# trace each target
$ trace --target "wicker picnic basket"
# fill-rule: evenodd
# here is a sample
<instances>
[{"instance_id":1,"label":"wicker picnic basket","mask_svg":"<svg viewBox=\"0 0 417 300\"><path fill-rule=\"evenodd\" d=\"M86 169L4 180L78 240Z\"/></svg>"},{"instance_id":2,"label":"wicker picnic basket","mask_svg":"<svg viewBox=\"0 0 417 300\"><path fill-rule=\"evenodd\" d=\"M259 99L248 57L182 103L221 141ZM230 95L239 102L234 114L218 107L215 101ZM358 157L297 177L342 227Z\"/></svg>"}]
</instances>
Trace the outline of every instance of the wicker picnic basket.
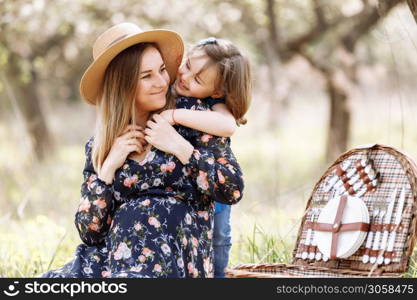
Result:
<instances>
[{"instance_id":1,"label":"wicker picnic basket","mask_svg":"<svg viewBox=\"0 0 417 300\"><path fill-rule=\"evenodd\" d=\"M316 184L308 200L305 212L298 233L291 264L275 263L249 264L242 264L226 269L226 277L243 278L318 277L403 277L407 271L413 251L416 239L417 179L417 165L410 157L391 147L377 144L358 147L348 151L341 155L327 170ZM394 190L403 189L404 193L403 206L398 203L401 201L393 201L392 214L394 219L399 210L401 220L396 225L388 218L389 224L382 225L383 216L379 221L380 225L371 223L379 220L371 218L369 224L365 224L366 235L368 239L371 231L376 240L376 231L380 231L381 240L384 229L390 235L394 232L390 252L386 246L378 251L367 249L366 238L352 255L343 258L335 257L333 251L331 258L327 260L303 257L303 253L308 249L320 252L319 248L309 245L306 241L309 229L319 228L317 219L312 212L317 203L323 203L323 199L328 199L333 195L326 187L337 172L341 170L341 165L347 164L354 165L365 157L372 161L373 167L379 172L378 184L373 190L369 189L361 195L361 199L365 204L371 216L378 203L387 203ZM364 255L371 255L369 251L374 252L372 255L390 258L388 263L364 263ZM328 233L333 235L335 231Z\"/></svg>"}]
</instances>

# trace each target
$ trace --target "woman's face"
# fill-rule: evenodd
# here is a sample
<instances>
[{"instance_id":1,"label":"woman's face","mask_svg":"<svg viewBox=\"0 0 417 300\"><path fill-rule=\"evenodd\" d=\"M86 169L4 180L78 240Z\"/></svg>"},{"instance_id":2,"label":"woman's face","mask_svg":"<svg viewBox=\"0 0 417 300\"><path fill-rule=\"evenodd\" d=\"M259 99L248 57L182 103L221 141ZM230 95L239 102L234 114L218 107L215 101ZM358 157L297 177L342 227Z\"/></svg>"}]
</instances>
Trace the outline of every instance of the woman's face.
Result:
<instances>
[{"instance_id":1,"label":"woman's face","mask_svg":"<svg viewBox=\"0 0 417 300\"><path fill-rule=\"evenodd\" d=\"M140 67L139 79L136 96L136 105L137 111L144 112L149 112L157 110L163 107L166 103L166 95L168 90L170 79L163 60L158 50L154 47L148 47L143 51Z\"/></svg>"}]
</instances>

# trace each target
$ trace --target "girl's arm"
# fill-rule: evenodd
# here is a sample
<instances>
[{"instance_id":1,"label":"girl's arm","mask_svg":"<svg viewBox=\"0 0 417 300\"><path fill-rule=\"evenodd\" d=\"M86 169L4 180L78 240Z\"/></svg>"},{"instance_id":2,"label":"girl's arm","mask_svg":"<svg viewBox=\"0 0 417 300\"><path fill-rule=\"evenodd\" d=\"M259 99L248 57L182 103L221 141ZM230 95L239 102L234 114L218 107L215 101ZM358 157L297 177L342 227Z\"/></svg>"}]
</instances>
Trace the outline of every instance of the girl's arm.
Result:
<instances>
[{"instance_id":1,"label":"girl's arm","mask_svg":"<svg viewBox=\"0 0 417 300\"><path fill-rule=\"evenodd\" d=\"M187 127L207 133L212 135L225 137L229 137L233 135L236 128L236 121L224 103L218 103L212 106L213 111L199 111L187 109L166 110L160 114L172 125L175 123Z\"/></svg>"},{"instance_id":2,"label":"girl's arm","mask_svg":"<svg viewBox=\"0 0 417 300\"><path fill-rule=\"evenodd\" d=\"M242 172L240 167L231 151L228 138L214 137L207 134L196 140L188 141L183 137L160 115L156 114L150 127L145 130L146 135L145 139L151 144L162 151L173 154L182 162L185 174L189 174L195 181L198 192L202 195L201 200L205 203L211 203L215 198L215 201L231 205L238 202L242 199L244 184Z\"/></svg>"}]
</instances>

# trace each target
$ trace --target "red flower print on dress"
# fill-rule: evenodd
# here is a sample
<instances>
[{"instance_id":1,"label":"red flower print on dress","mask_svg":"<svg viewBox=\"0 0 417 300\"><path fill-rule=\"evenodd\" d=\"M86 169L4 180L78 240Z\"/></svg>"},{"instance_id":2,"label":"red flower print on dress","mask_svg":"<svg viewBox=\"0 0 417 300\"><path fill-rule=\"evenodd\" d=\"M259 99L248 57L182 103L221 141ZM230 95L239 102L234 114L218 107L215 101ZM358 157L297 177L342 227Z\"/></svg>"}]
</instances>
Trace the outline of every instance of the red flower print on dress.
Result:
<instances>
[{"instance_id":1,"label":"red flower print on dress","mask_svg":"<svg viewBox=\"0 0 417 300\"><path fill-rule=\"evenodd\" d=\"M153 251L146 247L145 246L142 250L142 254L146 257L149 257L153 255Z\"/></svg>"},{"instance_id":2,"label":"red flower print on dress","mask_svg":"<svg viewBox=\"0 0 417 300\"><path fill-rule=\"evenodd\" d=\"M187 266L188 272L189 274L193 274L194 272L194 266L192 262L189 262Z\"/></svg>"},{"instance_id":3,"label":"red flower print on dress","mask_svg":"<svg viewBox=\"0 0 417 300\"><path fill-rule=\"evenodd\" d=\"M149 206L150 204L150 200L148 199L146 199L142 201L141 200L140 205L145 206Z\"/></svg>"},{"instance_id":4,"label":"red flower print on dress","mask_svg":"<svg viewBox=\"0 0 417 300\"><path fill-rule=\"evenodd\" d=\"M140 272L143 268L142 266L132 266L130 269L130 271L136 272Z\"/></svg>"},{"instance_id":5,"label":"red flower print on dress","mask_svg":"<svg viewBox=\"0 0 417 300\"><path fill-rule=\"evenodd\" d=\"M233 196L235 200L239 199L239 198L241 195L239 190L235 190L233 193Z\"/></svg>"},{"instance_id":6,"label":"red flower print on dress","mask_svg":"<svg viewBox=\"0 0 417 300\"><path fill-rule=\"evenodd\" d=\"M217 159L217 163L218 162L221 164L225 165L227 162L226 158L222 157L221 157Z\"/></svg>"},{"instance_id":7,"label":"red flower print on dress","mask_svg":"<svg viewBox=\"0 0 417 300\"><path fill-rule=\"evenodd\" d=\"M206 274L210 272L210 267L211 263L209 258L204 258L203 260L203 264L204 270Z\"/></svg>"},{"instance_id":8,"label":"red flower print on dress","mask_svg":"<svg viewBox=\"0 0 417 300\"><path fill-rule=\"evenodd\" d=\"M156 228L159 228L161 224L160 223L157 219L158 218L153 217L149 217L148 222L148 223Z\"/></svg>"},{"instance_id":9,"label":"red flower print on dress","mask_svg":"<svg viewBox=\"0 0 417 300\"><path fill-rule=\"evenodd\" d=\"M154 269L153 267L153 272L160 273L162 270L162 268L160 264L155 264Z\"/></svg>"},{"instance_id":10,"label":"red flower print on dress","mask_svg":"<svg viewBox=\"0 0 417 300\"><path fill-rule=\"evenodd\" d=\"M98 199L94 201L93 204L97 206L101 209L106 208L107 205L105 200L103 199Z\"/></svg>"},{"instance_id":11,"label":"red flower print on dress","mask_svg":"<svg viewBox=\"0 0 417 300\"><path fill-rule=\"evenodd\" d=\"M175 168L176 166L174 162L173 161L169 161L171 162L168 162L167 166L167 170L168 172L172 172Z\"/></svg>"},{"instance_id":12,"label":"red flower print on dress","mask_svg":"<svg viewBox=\"0 0 417 300\"><path fill-rule=\"evenodd\" d=\"M87 185L90 186L92 182L96 179L97 179L97 175L95 174L91 174L93 175L90 175L87 181Z\"/></svg>"},{"instance_id":13,"label":"red flower print on dress","mask_svg":"<svg viewBox=\"0 0 417 300\"><path fill-rule=\"evenodd\" d=\"M201 141L204 143L210 142L209 141L213 136L209 134L205 134L201 137Z\"/></svg>"},{"instance_id":14,"label":"red flower print on dress","mask_svg":"<svg viewBox=\"0 0 417 300\"><path fill-rule=\"evenodd\" d=\"M129 188L130 188L133 182L132 182L130 178L125 178L123 183L124 185L125 186Z\"/></svg>"},{"instance_id":15,"label":"red flower print on dress","mask_svg":"<svg viewBox=\"0 0 417 300\"><path fill-rule=\"evenodd\" d=\"M183 268L184 266L184 262L182 258L178 258L177 261L178 266L179 268Z\"/></svg>"},{"instance_id":16,"label":"red flower print on dress","mask_svg":"<svg viewBox=\"0 0 417 300\"><path fill-rule=\"evenodd\" d=\"M125 242L121 242L118 247L114 254L114 259L117 260L123 259L127 259L131 257L131 251Z\"/></svg>"},{"instance_id":17,"label":"red flower print on dress","mask_svg":"<svg viewBox=\"0 0 417 300\"><path fill-rule=\"evenodd\" d=\"M208 190L209 186L208 179L207 181L207 176L208 174L206 172L199 170L199 174L196 181L197 181L197 186L203 190Z\"/></svg>"},{"instance_id":18,"label":"red flower print on dress","mask_svg":"<svg viewBox=\"0 0 417 300\"><path fill-rule=\"evenodd\" d=\"M200 218L204 218L205 221L208 221L209 217L209 215L207 211L198 211L198 214Z\"/></svg>"},{"instance_id":19,"label":"red flower print on dress","mask_svg":"<svg viewBox=\"0 0 417 300\"><path fill-rule=\"evenodd\" d=\"M162 164L160 167L161 172L165 173L166 171L167 173L167 164Z\"/></svg>"},{"instance_id":20,"label":"red flower print on dress","mask_svg":"<svg viewBox=\"0 0 417 300\"><path fill-rule=\"evenodd\" d=\"M220 170L217 170L218 179L220 184L224 184L225 182L225 177L223 175Z\"/></svg>"},{"instance_id":21,"label":"red flower print on dress","mask_svg":"<svg viewBox=\"0 0 417 300\"><path fill-rule=\"evenodd\" d=\"M136 174L131 177L129 177L125 178L123 183L124 185L125 186L129 188L135 183L138 182L138 177Z\"/></svg>"},{"instance_id":22,"label":"red flower print on dress","mask_svg":"<svg viewBox=\"0 0 417 300\"><path fill-rule=\"evenodd\" d=\"M88 227L90 230L97 232L99 232L99 228L98 224L92 223L90 223Z\"/></svg>"},{"instance_id":23,"label":"red flower print on dress","mask_svg":"<svg viewBox=\"0 0 417 300\"><path fill-rule=\"evenodd\" d=\"M105 277L109 277L111 275L111 271L102 271L101 276L107 278Z\"/></svg>"},{"instance_id":24,"label":"red flower print on dress","mask_svg":"<svg viewBox=\"0 0 417 300\"><path fill-rule=\"evenodd\" d=\"M81 198L80 204L78 209L78 213L79 212L83 211L88 212L91 205L91 204L88 199L89 198Z\"/></svg>"},{"instance_id":25,"label":"red flower print on dress","mask_svg":"<svg viewBox=\"0 0 417 300\"><path fill-rule=\"evenodd\" d=\"M140 223L136 223L134 226L134 227L136 231L140 231L142 229L142 225Z\"/></svg>"}]
</instances>

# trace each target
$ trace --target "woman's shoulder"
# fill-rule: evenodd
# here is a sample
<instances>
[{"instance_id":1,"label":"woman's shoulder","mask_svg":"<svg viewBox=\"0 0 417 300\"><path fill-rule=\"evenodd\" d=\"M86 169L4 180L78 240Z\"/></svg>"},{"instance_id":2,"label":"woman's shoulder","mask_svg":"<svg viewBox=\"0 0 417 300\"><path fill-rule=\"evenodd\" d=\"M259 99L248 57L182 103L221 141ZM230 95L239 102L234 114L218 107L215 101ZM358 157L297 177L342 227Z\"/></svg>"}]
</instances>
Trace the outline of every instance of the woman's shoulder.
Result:
<instances>
[{"instance_id":1,"label":"woman's shoulder","mask_svg":"<svg viewBox=\"0 0 417 300\"><path fill-rule=\"evenodd\" d=\"M93 147L94 141L94 136L91 136L87 141L85 145L85 154L87 155L91 153Z\"/></svg>"},{"instance_id":2,"label":"woman's shoulder","mask_svg":"<svg viewBox=\"0 0 417 300\"><path fill-rule=\"evenodd\" d=\"M198 98L182 96L178 96L176 100L176 108L183 108L193 110L205 110L209 109L209 106L205 102Z\"/></svg>"},{"instance_id":3,"label":"woman's shoulder","mask_svg":"<svg viewBox=\"0 0 417 300\"><path fill-rule=\"evenodd\" d=\"M208 97L203 99L191 97L190 97L181 96L177 98L176 103L176 108L183 108L195 110L208 110L212 108L215 104L221 103L225 103L225 100L222 98L216 98Z\"/></svg>"},{"instance_id":4,"label":"woman's shoulder","mask_svg":"<svg viewBox=\"0 0 417 300\"><path fill-rule=\"evenodd\" d=\"M224 98L217 98L207 97L209 98L205 98L204 101L210 108L210 109L216 104L221 103L225 104L226 102Z\"/></svg>"}]
</instances>

